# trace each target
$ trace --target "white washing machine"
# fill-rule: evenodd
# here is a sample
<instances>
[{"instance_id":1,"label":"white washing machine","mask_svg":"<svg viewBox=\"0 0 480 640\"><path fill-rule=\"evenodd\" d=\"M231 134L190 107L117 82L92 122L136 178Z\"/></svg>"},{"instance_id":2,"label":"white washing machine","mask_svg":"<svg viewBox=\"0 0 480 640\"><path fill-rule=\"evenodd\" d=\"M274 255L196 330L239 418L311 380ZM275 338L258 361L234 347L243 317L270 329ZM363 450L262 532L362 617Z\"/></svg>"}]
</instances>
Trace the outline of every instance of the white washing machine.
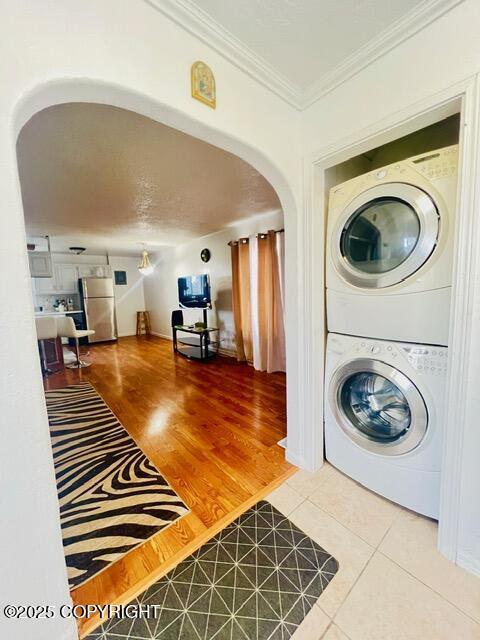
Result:
<instances>
[{"instance_id":1,"label":"white washing machine","mask_svg":"<svg viewBox=\"0 0 480 640\"><path fill-rule=\"evenodd\" d=\"M447 345L450 307L458 161L458 144L405 160L363 175L332 188L329 201L326 273L328 330L339 333L430 344Z\"/></svg>"},{"instance_id":2,"label":"white washing machine","mask_svg":"<svg viewBox=\"0 0 480 640\"><path fill-rule=\"evenodd\" d=\"M338 469L373 491L416 512L438 519L442 438L447 365L447 348L369 339L332 333L328 335L325 384L325 443L327 460Z\"/></svg>"}]
</instances>

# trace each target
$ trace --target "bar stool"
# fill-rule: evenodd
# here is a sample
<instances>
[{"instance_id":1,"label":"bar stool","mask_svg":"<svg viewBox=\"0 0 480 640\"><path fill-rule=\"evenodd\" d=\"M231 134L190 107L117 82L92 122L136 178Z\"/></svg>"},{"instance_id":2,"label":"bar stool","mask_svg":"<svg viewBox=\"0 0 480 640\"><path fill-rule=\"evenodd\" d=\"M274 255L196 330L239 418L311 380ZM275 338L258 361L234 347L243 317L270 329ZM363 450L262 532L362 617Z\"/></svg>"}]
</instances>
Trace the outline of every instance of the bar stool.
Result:
<instances>
[{"instance_id":1,"label":"bar stool","mask_svg":"<svg viewBox=\"0 0 480 640\"><path fill-rule=\"evenodd\" d=\"M76 329L75 324L72 318L68 316L64 316L56 319L57 325L57 335L61 337L73 338L75 341L76 362L71 364L65 365L69 368L82 368L91 366L90 362L83 361L80 359L79 344L79 339L94 334L95 330L80 330Z\"/></svg>"},{"instance_id":2,"label":"bar stool","mask_svg":"<svg viewBox=\"0 0 480 640\"><path fill-rule=\"evenodd\" d=\"M39 343L41 358L42 370L43 376L48 375L53 372L48 367L44 340L57 339L57 326L55 317L47 316L45 317L39 317L35 318L37 339Z\"/></svg>"},{"instance_id":3,"label":"bar stool","mask_svg":"<svg viewBox=\"0 0 480 640\"><path fill-rule=\"evenodd\" d=\"M150 335L151 331L150 316L148 311L137 311L137 316L136 333L138 337L144 333L146 335Z\"/></svg>"}]
</instances>

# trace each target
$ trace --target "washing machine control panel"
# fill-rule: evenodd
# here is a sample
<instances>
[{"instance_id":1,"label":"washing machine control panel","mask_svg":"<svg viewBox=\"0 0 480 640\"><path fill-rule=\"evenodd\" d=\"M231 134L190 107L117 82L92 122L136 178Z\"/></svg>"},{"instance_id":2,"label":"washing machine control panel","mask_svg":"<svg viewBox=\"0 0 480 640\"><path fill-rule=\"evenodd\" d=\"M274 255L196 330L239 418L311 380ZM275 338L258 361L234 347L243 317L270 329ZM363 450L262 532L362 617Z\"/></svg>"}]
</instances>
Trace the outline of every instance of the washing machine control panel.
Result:
<instances>
[{"instance_id":1,"label":"washing machine control panel","mask_svg":"<svg viewBox=\"0 0 480 640\"><path fill-rule=\"evenodd\" d=\"M385 354L394 358L398 357L398 352L395 346L388 344L384 344L380 342L372 341L362 341L357 349L361 353L366 355L375 356Z\"/></svg>"},{"instance_id":2,"label":"washing machine control panel","mask_svg":"<svg viewBox=\"0 0 480 640\"><path fill-rule=\"evenodd\" d=\"M365 340L360 343L357 351L368 356L376 356L380 359L384 358L392 363L403 355L411 366L420 374L439 375L445 375L447 370L448 356L447 357L448 349L444 347L424 346L416 346L412 345L404 346Z\"/></svg>"},{"instance_id":3,"label":"washing machine control panel","mask_svg":"<svg viewBox=\"0 0 480 640\"><path fill-rule=\"evenodd\" d=\"M420 374L441 375L446 375L448 360L447 348L441 347L427 346L410 346L401 348L405 352L408 361L413 368Z\"/></svg>"}]
</instances>

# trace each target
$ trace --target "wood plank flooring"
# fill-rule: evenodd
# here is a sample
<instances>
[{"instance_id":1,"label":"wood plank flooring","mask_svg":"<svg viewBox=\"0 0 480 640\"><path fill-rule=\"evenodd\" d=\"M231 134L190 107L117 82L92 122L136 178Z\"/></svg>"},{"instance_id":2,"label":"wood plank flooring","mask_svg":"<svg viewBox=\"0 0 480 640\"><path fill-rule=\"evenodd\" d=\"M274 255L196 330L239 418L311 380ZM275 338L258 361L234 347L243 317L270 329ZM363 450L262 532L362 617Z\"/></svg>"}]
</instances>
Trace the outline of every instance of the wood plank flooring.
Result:
<instances>
[{"instance_id":1,"label":"wood plank flooring","mask_svg":"<svg viewBox=\"0 0 480 640\"><path fill-rule=\"evenodd\" d=\"M80 604L126 603L272 490L297 469L284 459L284 451L276 443L286 435L285 374L264 374L231 358L221 357L204 364L173 355L171 342L154 336L120 338L117 343L93 345L87 358L93 366L82 370L66 370L45 380L45 388L54 389L81 381L88 381L95 387L126 429L191 510L189 514L136 549L72 592L73 602ZM99 619L92 619L79 623L82 637L98 625Z\"/></svg>"}]
</instances>

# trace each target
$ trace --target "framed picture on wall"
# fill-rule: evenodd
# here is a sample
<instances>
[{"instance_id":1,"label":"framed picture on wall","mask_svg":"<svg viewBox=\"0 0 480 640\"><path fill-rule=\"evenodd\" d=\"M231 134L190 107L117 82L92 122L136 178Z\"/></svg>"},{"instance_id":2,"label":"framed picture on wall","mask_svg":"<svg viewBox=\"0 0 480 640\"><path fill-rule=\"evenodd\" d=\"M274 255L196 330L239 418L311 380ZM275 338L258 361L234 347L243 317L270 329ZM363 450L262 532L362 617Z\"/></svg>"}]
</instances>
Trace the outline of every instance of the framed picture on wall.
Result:
<instances>
[{"instance_id":1,"label":"framed picture on wall","mask_svg":"<svg viewBox=\"0 0 480 640\"><path fill-rule=\"evenodd\" d=\"M114 277L115 285L127 285L127 276L126 271L114 271Z\"/></svg>"},{"instance_id":2,"label":"framed picture on wall","mask_svg":"<svg viewBox=\"0 0 480 640\"><path fill-rule=\"evenodd\" d=\"M214 109L216 108L216 85L214 76L212 71L208 65L202 61L196 61L191 68L191 93L192 97Z\"/></svg>"}]
</instances>

